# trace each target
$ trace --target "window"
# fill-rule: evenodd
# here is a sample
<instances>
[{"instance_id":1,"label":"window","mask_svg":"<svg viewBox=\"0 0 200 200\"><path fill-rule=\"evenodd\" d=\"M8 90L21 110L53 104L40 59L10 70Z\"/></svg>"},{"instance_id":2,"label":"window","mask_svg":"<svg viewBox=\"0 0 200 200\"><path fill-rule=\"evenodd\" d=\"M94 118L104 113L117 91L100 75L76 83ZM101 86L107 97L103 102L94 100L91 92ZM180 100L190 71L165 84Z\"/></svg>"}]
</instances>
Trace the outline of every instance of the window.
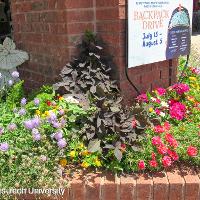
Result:
<instances>
[{"instance_id":1,"label":"window","mask_svg":"<svg viewBox=\"0 0 200 200\"><path fill-rule=\"evenodd\" d=\"M10 10L10 1L12 0L0 0L0 42L2 42L7 36L11 37L12 29L11 13Z\"/></svg>"}]
</instances>

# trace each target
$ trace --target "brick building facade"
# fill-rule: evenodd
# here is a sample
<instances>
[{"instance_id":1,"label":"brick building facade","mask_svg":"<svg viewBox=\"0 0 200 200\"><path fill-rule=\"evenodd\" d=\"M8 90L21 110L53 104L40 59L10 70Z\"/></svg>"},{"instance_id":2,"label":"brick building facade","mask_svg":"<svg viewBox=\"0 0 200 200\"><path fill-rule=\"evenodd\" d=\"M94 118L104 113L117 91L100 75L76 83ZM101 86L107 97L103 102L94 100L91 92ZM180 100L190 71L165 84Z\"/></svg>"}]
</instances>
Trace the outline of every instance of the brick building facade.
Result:
<instances>
[{"instance_id":1,"label":"brick building facade","mask_svg":"<svg viewBox=\"0 0 200 200\"><path fill-rule=\"evenodd\" d=\"M36 88L45 83L52 83L56 81L61 70L64 65L69 62L75 50L75 44L85 30L90 30L100 35L103 40L107 45L107 49L109 53L113 58L116 70L116 76L123 94L130 97L125 99L130 102L136 94L134 90L130 85L125 76L125 62L126 58L125 51L126 47L125 42L125 26L126 22L125 15L125 0L39 0L12 0L11 5L14 33L14 39L18 47L28 52L30 56L29 62L19 68L21 78L25 80L25 87L28 89ZM165 61L129 69L128 72L131 79L137 86L141 92L152 89L159 86L167 87L171 83L176 82L176 68L177 62L175 59L172 63ZM170 64L172 65L171 71L169 68Z\"/></svg>"}]
</instances>

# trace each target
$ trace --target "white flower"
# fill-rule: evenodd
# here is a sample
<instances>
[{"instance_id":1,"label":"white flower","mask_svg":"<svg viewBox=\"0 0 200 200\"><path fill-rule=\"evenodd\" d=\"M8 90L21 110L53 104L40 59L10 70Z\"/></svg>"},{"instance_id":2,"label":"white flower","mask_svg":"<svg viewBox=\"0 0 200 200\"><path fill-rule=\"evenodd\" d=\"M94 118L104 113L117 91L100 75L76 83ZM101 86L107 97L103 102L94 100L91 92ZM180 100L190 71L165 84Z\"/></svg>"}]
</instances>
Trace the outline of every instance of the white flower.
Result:
<instances>
[{"instance_id":1,"label":"white flower","mask_svg":"<svg viewBox=\"0 0 200 200\"><path fill-rule=\"evenodd\" d=\"M0 80L2 78L2 74L0 72Z\"/></svg>"},{"instance_id":2,"label":"white flower","mask_svg":"<svg viewBox=\"0 0 200 200\"><path fill-rule=\"evenodd\" d=\"M166 102L162 101L161 104L162 107L167 107L168 109L169 106Z\"/></svg>"},{"instance_id":3,"label":"white flower","mask_svg":"<svg viewBox=\"0 0 200 200\"><path fill-rule=\"evenodd\" d=\"M13 81L11 80L9 80L8 83L9 86L12 86L13 85Z\"/></svg>"},{"instance_id":4,"label":"white flower","mask_svg":"<svg viewBox=\"0 0 200 200\"><path fill-rule=\"evenodd\" d=\"M74 103L79 104L79 101L72 96L69 96L65 98L66 101L70 103Z\"/></svg>"},{"instance_id":5,"label":"white flower","mask_svg":"<svg viewBox=\"0 0 200 200\"><path fill-rule=\"evenodd\" d=\"M160 116L163 117L165 117L165 113L164 112L160 112Z\"/></svg>"}]
</instances>

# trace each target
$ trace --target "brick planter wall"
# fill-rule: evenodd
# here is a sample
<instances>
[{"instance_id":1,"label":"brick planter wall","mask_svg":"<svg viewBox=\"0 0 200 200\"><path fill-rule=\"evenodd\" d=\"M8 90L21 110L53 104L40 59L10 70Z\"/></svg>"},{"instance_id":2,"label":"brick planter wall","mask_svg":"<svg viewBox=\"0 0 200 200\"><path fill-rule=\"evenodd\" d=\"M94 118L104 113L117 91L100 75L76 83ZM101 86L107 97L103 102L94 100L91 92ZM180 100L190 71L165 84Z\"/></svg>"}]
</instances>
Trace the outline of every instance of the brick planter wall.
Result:
<instances>
[{"instance_id":1,"label":"brick planter wall","mask_svg":"<svg viewBox=\"0 0 200 200\"><path fill-rule=\"evenodd\" d=\"M58 79L58 75L63 66L70 61L75 51L75 45L79 39L81 34L87 29L96 32L103 39L107 46L106 51L113 57L115 71L114 74L115 78L118 79L122 94L126 96L126 103L131 102L136 93L126 79L124 71L125 65L125 21L125 0L22 0L12 0L11 4L14 32L14 39L18 47L27 51L30 55L30 61L19 68L20 72L21 78L25 80L25 85L27 89L31 89L36 88L45 83L53 83ZM176 69L177 61L173 60L171 77L169 77L169 61L165 61L129 69L130 79L137 85L141 92L152 89L159 86L168 87L170 82L176 82Z\"/></svg>"},{"instance_id":2,"label":"brick planter wall","mask_svg":"<svg viewBox=\"0 0 200 200\"><path fill-rule=\"evenodd\" d=\"M181 169L182 170L175 169L171 169L168 171L149 174L144 174L128 176L123 176L119 177L108 174L103 174L99 173L95 174L77 175L70 181L70 188L65 190L64 196L57 199L70 200L200 200L200 173L199 169L193 171L191 168ZM37 199L33 196L27 195L18 199L32 200ZM41 200L51 200L55 199L53 196L48 198L41 197Z\"/></svg>"}]
</instances>

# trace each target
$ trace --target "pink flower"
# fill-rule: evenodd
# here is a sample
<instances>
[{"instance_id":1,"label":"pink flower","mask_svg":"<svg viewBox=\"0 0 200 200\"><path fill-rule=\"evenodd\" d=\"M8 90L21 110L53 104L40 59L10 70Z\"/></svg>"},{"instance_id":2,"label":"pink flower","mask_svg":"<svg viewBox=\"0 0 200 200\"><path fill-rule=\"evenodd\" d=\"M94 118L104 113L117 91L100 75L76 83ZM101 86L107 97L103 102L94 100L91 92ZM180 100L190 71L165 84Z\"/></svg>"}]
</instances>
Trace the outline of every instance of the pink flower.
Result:
<instances>
[{"instance_id":1,"label":"pink flower","mask_svg":"<svg viewBox=\"0 0 200 200\"><path fill-rule=\"evenodd\" d=\"M154 127L154 132L156 133L160 133L158 134L165 132L165 130L161 125L157 125L155 126Z\"/></svg>"},{"instance_id":2,"label":"pink flower","mask_svg":"<svg viewBox=\"0 0 200 200\"><path fill-rule=\"evenodd\" d=\"M192 67L191 70L194 74L199 75L200 73L200 69L198 68L196 68Z\"/></svg>"},{"instance_id":3,"label":"pink flower","mask_svg":"<svg viewBox=\"0 0 200 200\"><path fill-rule=\"evenodd\" d=\"M178 102L174 99L170 99L168 103L169 103L170 107L171 106L175 103L176 103Z\"/></svg>"},{"instance_id":4,"label":"pink flower","mask_svg":"<svg viewBox=\"0 0 200 200\"><path fill-rule=\"evenodd\" d=\"M150 166L154 168L155 168L159 165L158 164L156 160L150 160L149 163Z\"/></svg>"},{"instance_id":5,"label":"pink flower","mask_svg":"<svg viewBox=\"0 0 200 200\"><path fill-rule=\"evenodd\" d=\"M157 88L156 91L160 97L161 96L162 96L166 94L166 89L162 88Z\"/></svg>"},{"instance_id":6,"label":"pink flower","mask_svg":"<svg viewBox=\"0 0 200 200\"><path fill-rule=\"evenodd\" d=\"M187 150L187 154L191 157L195 157L198 153L198 151L196 147L190 146L189 146Z\"/></svg>"},{"instance_id":7,"label":"pink flower","mask_svg":"<svg viewBox=\"0 0 200 200\"><path fill-rule=\"evenodd\" d=\"M169 145L175 148L178 147L178 142L176 140L171 134L167 133L165 136L166 141L170 144Z\"/></svg>"},{"instance_id":8,"label":"pink flower","mask_svg":"<svg viewBox=\"0 0 200 200\"><path fill-rule=\"evenodd\" d=\"M145 164L143 160L140 160L138 163L138 167L140 170L144 170L145 168Z\"/></svg>"},{"instance_id":9,"label":"pink flower","mask_svg":"<svg viewBox=\"0 0 200 200\"><path fill-rule=\"evenodd\" d=\"M180 120L184 119L186 111L186 109L185 105L179 102L175 102L177 103L172 104L172 106L170 106L170 116L175 119Z\"/></svg>"},{"instance_id":10,"label":"pink flower","mask_svg":"<svg viewBox=\"0 0 200 200\"><path fill-rule=\"evenodd\" d=\"M166 121L164 124L164 127L166 131L169 131L171 127L169 122Z\"/></svg>"},{"instance_id":11,"label":"pink flower","mask_svg":"<svg viewBox=\"0 0 200 200\"><path fill-rule=\"evenodd\" d=\"M162 143L162 141L160 137L158 136L154 136L152 139L152 144L155 146L163 144Z\"/></svg>"},{"instance_id":12,"label":"pink flower","mask_svg":"<svg viewBox=\"0 0 200 200\"><path fill-rule=\"evenodd\" d=\"M162 163L164 167L168 167L171 166L172 162L171 158L168 156L164 156L162 160Z\"/></svg>"},{"instance_id":13,"label":"pink flower","mask_svg":"<svg viewBox=\"0 0 200 200\"><path fill-rule=\"evenodd\" d=\"M170 157L175 161L177 161L179 158L178 154L174 151L168 150L168 152L167 152Z\"/></svg>"},{"instance_id":14,"label":"pink flower","mask_svg":"<svg viewBox=\"0 0 200 200\"><path fill-rule=\"evenodd\" d=\"M156 107L155 111L157 115L160 115L161 111L157 108Z\"/></svg>"},{"instance_id":15,"label":"pink flower","mask_svg":"<svg viewBox=\"0 0 200 200\"><path fill-rule=\"evenodd\" d=\"M137 95L137 99L136 97L137 101L139 101L147 103L148 101L147 95L146 94L142 94L138 96Z\"/></svg>"},{"instance_id":16,"label":"pink flower","mask_svg":"<svg viewBox=\"0 0 200 200\"><path fill-rule=\"evenodd\" d=\"M176 84L172 86L173 87L171 88L175 90L177 94L181 95L184 94L184 93L189 91L190 89L188 85L186 84L180 83L176 83Z\"/></svg>"},{"instance_id":17,"label":"pink flower","mask_svg":"<svg viewBox=\"0 0 200 200\"><path fill-rule=\"evenodd\" d=\"M159 154L163 155L167 154L168 149L165 145L161 143L158 147L157 145L157 149L159 153Z\"/></svg>"}]
</instances>

